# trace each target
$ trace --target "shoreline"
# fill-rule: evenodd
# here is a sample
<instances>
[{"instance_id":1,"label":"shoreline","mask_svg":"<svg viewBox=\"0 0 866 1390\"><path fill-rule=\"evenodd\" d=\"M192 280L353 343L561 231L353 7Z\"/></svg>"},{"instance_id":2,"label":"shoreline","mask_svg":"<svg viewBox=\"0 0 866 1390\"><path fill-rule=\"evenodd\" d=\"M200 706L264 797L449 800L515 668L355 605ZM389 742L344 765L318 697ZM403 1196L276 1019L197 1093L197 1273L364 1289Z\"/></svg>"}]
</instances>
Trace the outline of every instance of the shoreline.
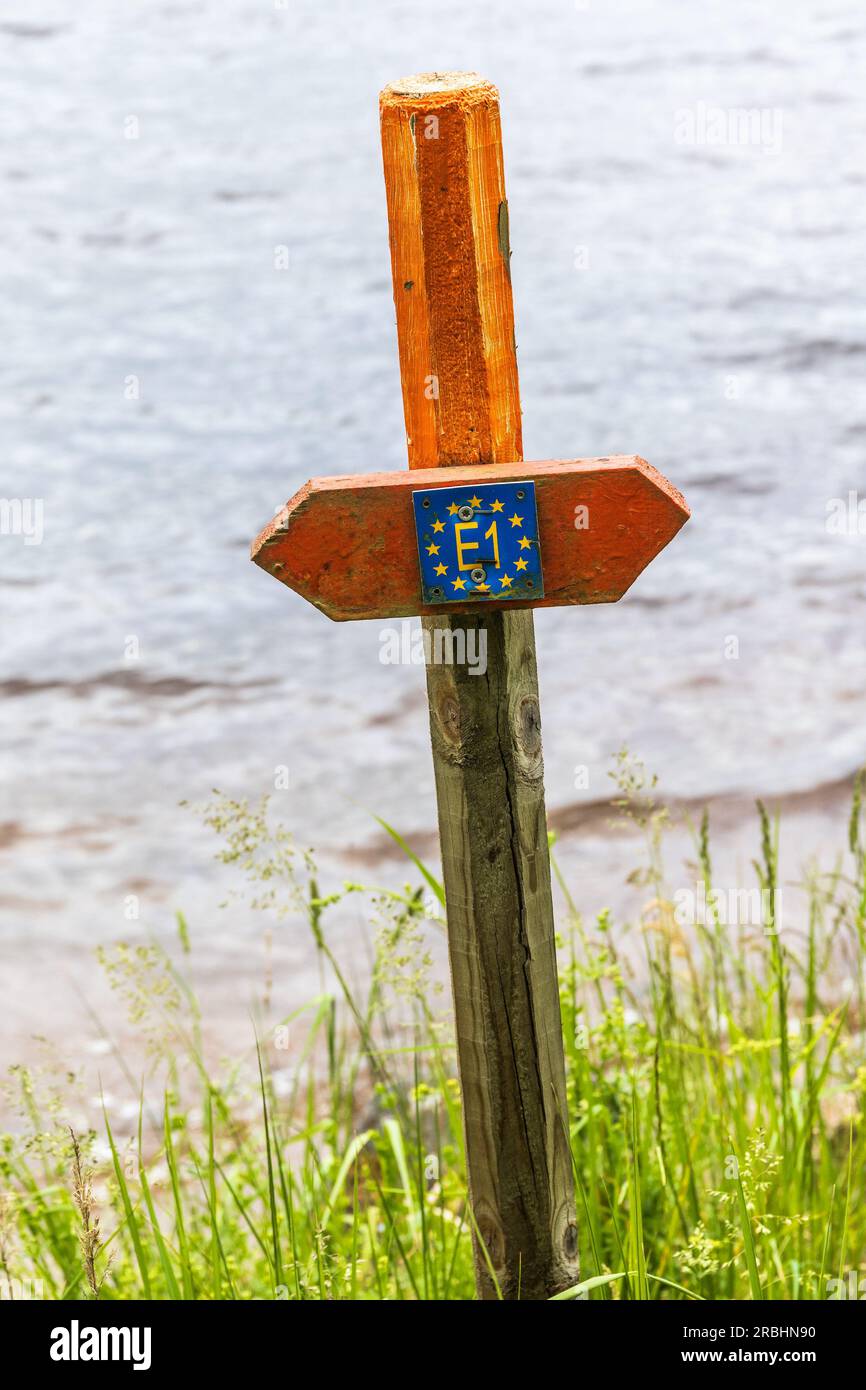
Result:
<instances>
[{"instance_id":1,"label":"shoreline","mask_svg":"<svg viewBox=\"0 0 866 1390\"><path fill-rule=\"evenodd\" d=\"M43 1066L49 1057L55 1070L80 1072L95 1099L106 1075L127 1091L126 1110L135 1100L128 1080L148 1070L148 1051L95 958L95 948L126 939L134 944L158 943L176 958L180 954L175 913L183 912L192 938L191 977L200 1004L206 1052L211 1059L247 1055L253 1035L253 1017L285 1017L333 985L323 973L308 927L288 917L283 923L253 910L240 898L221 919L216 910L216 869L198 905L181 888L151 929L136 923L102 942L65 941L33 929L0 942L0 1004L7 1022L4 1067ZM637 947L649 895L640 873L645 860L641 831L633 825L612 822L617 809L608 801L558 808L550 815L557 865L586 924L591 927L600 912L609 912L635 987L642 986L643 966ZM710 839L715 885L756 885L752 861L759 849L759 832L753 797L738 793L708 799L658 800L671 812L662 847L669 892L695 889L693 830L706 804L710 818ZM798 882L807 862L818 858L828 870L847 847L847 826L853 779L848 777L811 789L767 799L768 812L781 814L780 875L788 905L787 925L799 936ZM419 881L419 874L384 832L368 845L318 857L319 882L325 895L363 867L381 884L397 887ZM329 944L354 984L369 974L372 911L367 895L348 896L324 923ZM432 978L443 985L442 1007L450 1008L445 932L437 923L424 936L432 958ZM407 835L410 848L435 871L436 837L429 833ZM554 904L559 931L565 927L567 911L559 886L554 881Z\"/></svg>"}]
</instances>

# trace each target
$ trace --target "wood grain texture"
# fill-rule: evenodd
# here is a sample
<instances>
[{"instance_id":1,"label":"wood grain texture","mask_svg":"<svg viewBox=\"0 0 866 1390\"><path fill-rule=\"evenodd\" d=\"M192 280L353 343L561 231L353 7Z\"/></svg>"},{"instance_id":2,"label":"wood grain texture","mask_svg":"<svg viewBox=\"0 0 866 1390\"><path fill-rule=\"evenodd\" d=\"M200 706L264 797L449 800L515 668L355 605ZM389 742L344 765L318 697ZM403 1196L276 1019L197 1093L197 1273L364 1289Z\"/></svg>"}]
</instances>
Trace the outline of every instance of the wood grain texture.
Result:
<instances>
[{"instance_id":1,"label":"wood grain texture","mask_svg":"<svg viewBox=\"0 0 866 1390\"><path fill-rule=\"evenodd\" d=\"M415 470L407 474L388 473L315 479L307 483L253 543L252 559L334 620L442 614L446 607L423 604L411 494L420 488L525 480L535 482L545 597L527 602L454 604L451 611L462 613L617 601L690 515L682 497L655 469L635 455L598 459L490 465L486 467ZM586 526L576 527L577 508L585 508Z\"/></svg>"},{"instance_id":2,"label":"wood grain texture","mask_svg":"<svg viewBox=\"0 0 866 1390\"><path fill-rule=\"evenodd\" d=\"M471 676L465 666L429 665L427 678L470 1195L478 1230L504 1298L543 1299L577 1281L577 1241L554 940L532 613L487 611L422 619L427 629L479 627L487 639L487 675ZM427 74L392 85L381 94L381 123L400 363L410 467L416 469L505 464L521 460L522 445L497 90L474 74ZM475 1238L477 1288L482 1299L497 1296L479 1241Z\"/></svg>"}]
</instances>

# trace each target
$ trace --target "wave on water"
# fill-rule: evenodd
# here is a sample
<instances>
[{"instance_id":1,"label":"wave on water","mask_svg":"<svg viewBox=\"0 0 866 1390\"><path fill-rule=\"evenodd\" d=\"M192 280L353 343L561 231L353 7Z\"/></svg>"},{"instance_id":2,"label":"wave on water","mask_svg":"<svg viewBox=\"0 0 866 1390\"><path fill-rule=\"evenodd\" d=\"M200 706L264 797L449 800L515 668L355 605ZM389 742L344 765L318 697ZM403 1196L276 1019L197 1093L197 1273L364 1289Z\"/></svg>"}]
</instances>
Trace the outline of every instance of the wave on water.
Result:
<instances>
[{"instance_id":1,"label":"wave on water","mask_svg":"<svg viewBox=\"0 0 866 1390\"><path fill-rule=\"evenodd\" d=\"M143 697L176 698L203 691L220 691L238 695L279 684L278 678L260 678L237 682L221 680L202 680L176 676L151 677L136 671L115 670L76 680L59 678L39 680L23 677L0 679L0 698L17 698L42 694L49 691L64 691L76 697L89 696L101 688L118 689Z\"/></svg>"}]
</instances>

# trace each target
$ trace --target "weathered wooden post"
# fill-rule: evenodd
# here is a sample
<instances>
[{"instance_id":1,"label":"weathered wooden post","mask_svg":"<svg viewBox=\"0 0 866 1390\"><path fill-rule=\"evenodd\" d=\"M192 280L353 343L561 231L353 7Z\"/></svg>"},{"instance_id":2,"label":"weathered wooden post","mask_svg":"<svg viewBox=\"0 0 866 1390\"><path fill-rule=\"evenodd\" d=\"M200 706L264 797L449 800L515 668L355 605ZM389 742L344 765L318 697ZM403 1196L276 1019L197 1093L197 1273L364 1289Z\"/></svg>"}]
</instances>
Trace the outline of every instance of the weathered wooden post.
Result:
<instances>
[{"instance_id":1,"label":"weathered wooden post","mask_svg":"<svg viewBox=\"0 0 866 1390\"><path fill-rule=\"evenodd\" d=\"M393 84L381 93L381 122L394 289L410 473L312 480L253 543L255 561L336 619L421 614L433 652L455 653L470 626L486 645L486 676L448 659L428 663L427 679L469 1181L474 1218L478 1292L485 1297L544 1299L578 1281L578 1250L553 923L533 620L534 606L615 601L689 516L682 498L656 471L636 456L523 465L498 93L475 73L421 75Z\"/></svg>"},{"instance_id":2,"label":"weathered wooden post","mask_svg":"<svg viewBox=\"0 0 866 1390\"><path fill-rule=\"evenodd\" d=\"M578 1251L550 880L533 615L525 610L426 618L425 625L449 627L476 623L486 635L487 679L470 674L467 664L428 663L427 680L468 1170L475 1221L505 1297L543 1298L578 1281ZM515 462L523 458L507 211L497 90L473 74L430 74L395 84L380 94L381 127L404 407L410 469ZM495 1293L483 1253L476 1248L477 1280L482 1297Z\"/></svg>"}]
</instances>

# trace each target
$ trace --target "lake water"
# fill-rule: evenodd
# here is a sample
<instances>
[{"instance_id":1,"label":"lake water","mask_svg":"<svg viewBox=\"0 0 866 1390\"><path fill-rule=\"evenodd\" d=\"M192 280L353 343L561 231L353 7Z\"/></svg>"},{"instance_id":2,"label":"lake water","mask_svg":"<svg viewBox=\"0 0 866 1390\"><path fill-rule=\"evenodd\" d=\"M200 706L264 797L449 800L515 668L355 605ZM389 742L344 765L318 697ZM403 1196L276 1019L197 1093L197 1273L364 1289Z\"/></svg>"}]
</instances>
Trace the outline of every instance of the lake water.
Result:
<instances>
[{"instance_id":1,"label":"lake water","mask_svg":"<svg viewBox=\"0 0 866 1390\"><path fill-rule=\"evenodd\" d=\"M175 905L205 915L214 890L209 841L180 800L203 801L213 787L257 799L286 767L289 788L272 793L283 818L328 857L377 839L374 811L410 834L436 825L422 670L380 663L382 623L333 625L247 561L250 538L309 476L406 466L378 130L377 92L387 82L420 69L476 68L501 87L526 458L641 452L686 493L694 519L616 607L540 612L537 627L549 807L605 797L610 754L627 742L677 795L808 790L847 774L864 758L866 537L828 530L828 503L866 492L866 258L866 13L858 3L569 3L499 4L199 3L128 5L7 4L0 25L2 306L0 496L43 502L43 543L0 535L3 961L20 963L122 933L127 895L140 896L143 922L161 931ZM202 920L215 951L228 930L215 915ZM29 1005L14 971L6 982L25 1014Z\"/></svg>"}]
</instances>

